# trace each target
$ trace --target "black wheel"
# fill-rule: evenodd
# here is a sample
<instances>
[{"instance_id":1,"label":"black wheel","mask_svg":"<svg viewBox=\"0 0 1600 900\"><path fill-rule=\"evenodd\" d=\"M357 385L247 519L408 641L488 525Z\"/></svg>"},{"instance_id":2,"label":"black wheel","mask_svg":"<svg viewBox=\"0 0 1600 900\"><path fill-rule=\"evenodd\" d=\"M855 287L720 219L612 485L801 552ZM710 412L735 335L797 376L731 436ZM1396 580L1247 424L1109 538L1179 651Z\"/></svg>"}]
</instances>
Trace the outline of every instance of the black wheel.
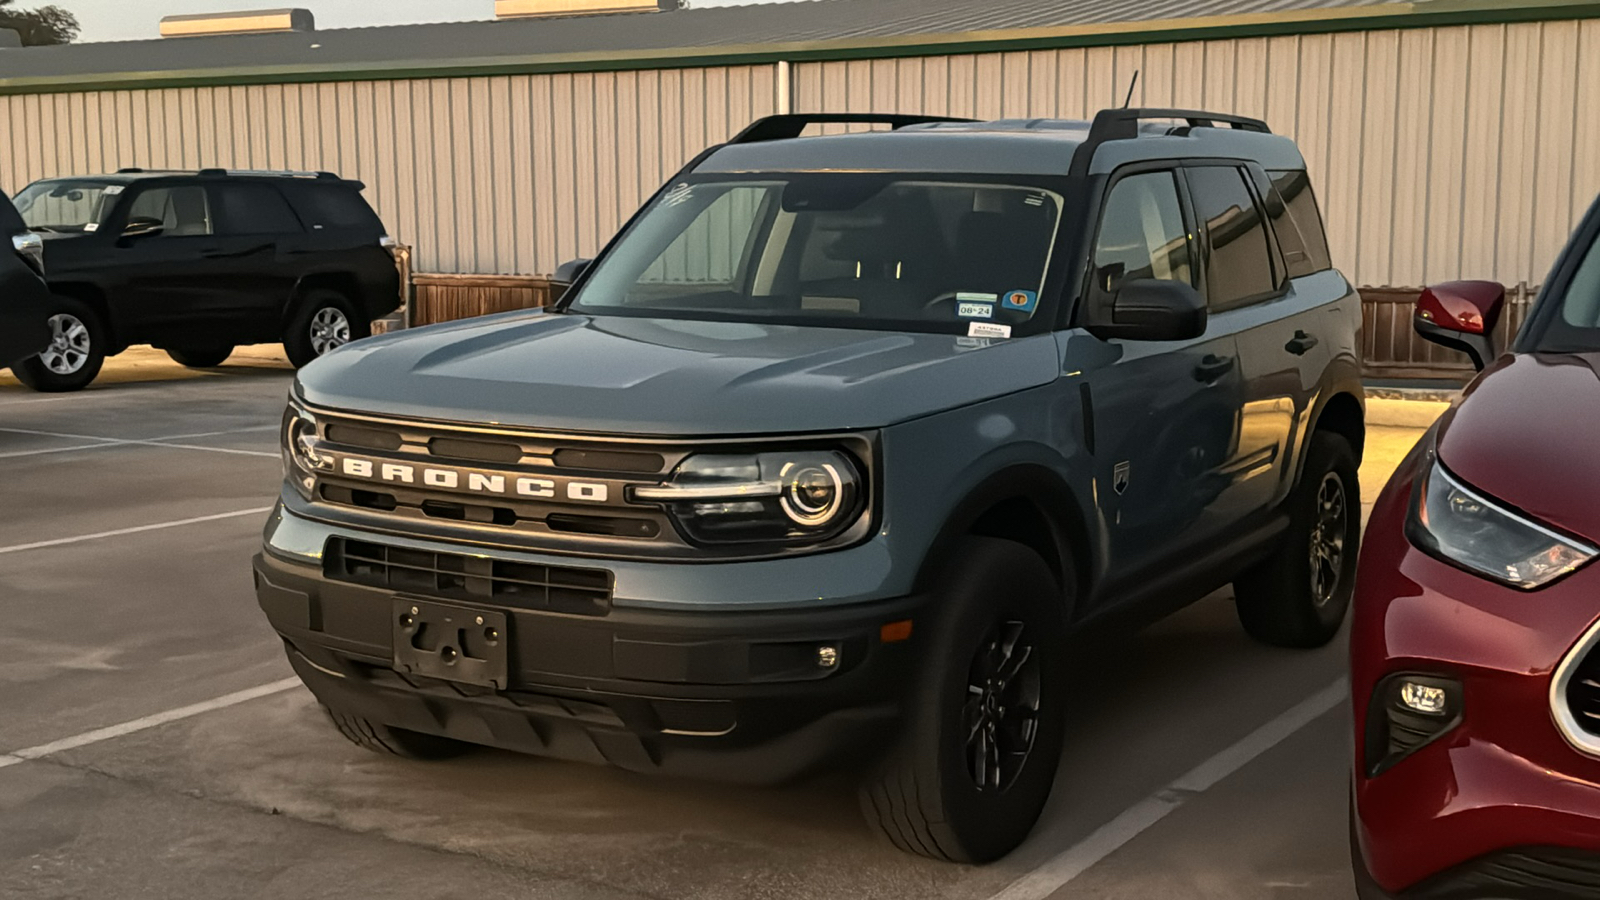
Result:
<instances>
[{"instance_id":1,"label":"black wheel","mask_svg":"<svg viewBox=\"0 0 1600 900\"><path fill-rule=\"evenodd\" d=\"M1289 501L1290 526L1279 551L1234 582L1238 613L1245 630L1255 639L1273 646L1304 648L1323 647L1335 637L1346 615L1353 592L1360 538L1361 498L1355 454L1345 439L1330 432L1313 433L1301 479Z\"/></svg>"},{"instance_id":2,"label":"black wheel","mask_svg":"<svg viewBox=\"0 0 1600 900\"><path fill-rule=\"evenodd\" d=\"M374 752L414 760L434 761L454 758L471 751L472 745L451 739L382 725L359 716L343 713L323 707L339 732L353 744Z\"/></svg>"},{"instance_id":3,"label":"black wheel","mask_svg":"<svg viewBox=\"0 0 1600 900\"><path fill-rule=\"evenodd\" d=\"M1037 554L1017 543L976 537L962 547L931 608L947 611L920 650L926 660L917 680L900 741L863 783L859 796L866 820L902 851L935 859L966 863L985 863L1001 858L1019 846L1033 829L1048 799L1060 760L1064 731L1066 604L1051 572Z\"/></svg>"},{"instance_id":4,"label":"black wheel","mask_svg":"<svg viewBox=\"0 0 1600 900\"><path fill-rule=\"evenodd\" d=\"M48 320L51 334L51 343L42 353L14 365L11 370L23 384L39 392L69 392L81 390L93 382L101 370L106 354L107 336L100 319L88 305L72 297L57 296L52 299L51 313Z\"/></svg>"},{"instance_id":5,"label":"black wheel","mask_svg":"<svg viewBox=\"0 0 1600 900\"><path fill-rule=\"evenodd\" d=\"M165 350L173 360L186 367L193 368L213 368L221 365L233 354L234 346L226 346L178 349L170 349Z\"/></svg>"},{"instance_id":6,"label":"black wheel","mask_svg":"<svg viewBox=\"0 0 1600 900\"><path fill-rule=\"evenodd\" d=\"M355 340L370 336L371 324L350 299L335 291L326 289L312 289L298 302L287 324L283 342L288 358L297 368L307 365L316 359Z\"/></svg>"}]
</instances>

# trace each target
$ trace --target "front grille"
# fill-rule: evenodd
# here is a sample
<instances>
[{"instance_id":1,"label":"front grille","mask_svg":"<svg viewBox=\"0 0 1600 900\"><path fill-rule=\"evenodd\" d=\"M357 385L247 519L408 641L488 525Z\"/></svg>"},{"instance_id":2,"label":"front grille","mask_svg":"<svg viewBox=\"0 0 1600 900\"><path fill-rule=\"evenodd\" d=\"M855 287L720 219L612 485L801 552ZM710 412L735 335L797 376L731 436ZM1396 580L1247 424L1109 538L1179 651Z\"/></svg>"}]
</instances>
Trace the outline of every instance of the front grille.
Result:
<instances>
[{"instance_id":1,"label":"front grille","mask_svg":"<svg viewBox=\"0 0 1600 900\"><path fill-rule=\"evenodd\" d=\"M1567 686L1566 699L1570 710L1579 727L1589 734L1600 736L1600 646L1591 649L1574 671Z\"/></svg>"},{"instance_id":2,"label":"front grille","mask_svg":"<svg viewBox=\"0 0 1600 900\"><path fill-rule=\"evenodd\" d=\"M615 579L609 571L523 563L457 554L403 548L371 542L336 538L329 541L324 558L324 575L332 580L430 597L468 601L488 601L504 606L577 615L604 616L610 612Z\"/></svg>"}]
</instances>

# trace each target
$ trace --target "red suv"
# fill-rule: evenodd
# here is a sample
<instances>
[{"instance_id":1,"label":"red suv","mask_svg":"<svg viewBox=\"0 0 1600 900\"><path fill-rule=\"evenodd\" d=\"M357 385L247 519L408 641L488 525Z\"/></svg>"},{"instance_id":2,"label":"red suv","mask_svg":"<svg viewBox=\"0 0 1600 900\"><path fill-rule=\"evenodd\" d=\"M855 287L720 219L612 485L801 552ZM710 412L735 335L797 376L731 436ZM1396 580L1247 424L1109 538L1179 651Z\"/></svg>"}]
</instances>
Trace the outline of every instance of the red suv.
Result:
<instances>
[{"instance_id":1,"label":"red suv","mask_svg":"<svg viewBox=\"0 0 1600 900\"><path fill-rule=\"evenodd\" d=\"M1564 254L1508 354L1494 361L1491 340L1506 298L1503 287L1478 281L1441 285L1426 292L1417 305L1416 329L1430 340L1467 351L1484 371L1407 457L1376 503L1360 561L1352 637L1353 689L1356 732L1352 830L1357 881L1362 899L1600 897L1600 565L1590 565L1600 553L1600 208L1597 204Z\"/></svg>"}]
</instances>

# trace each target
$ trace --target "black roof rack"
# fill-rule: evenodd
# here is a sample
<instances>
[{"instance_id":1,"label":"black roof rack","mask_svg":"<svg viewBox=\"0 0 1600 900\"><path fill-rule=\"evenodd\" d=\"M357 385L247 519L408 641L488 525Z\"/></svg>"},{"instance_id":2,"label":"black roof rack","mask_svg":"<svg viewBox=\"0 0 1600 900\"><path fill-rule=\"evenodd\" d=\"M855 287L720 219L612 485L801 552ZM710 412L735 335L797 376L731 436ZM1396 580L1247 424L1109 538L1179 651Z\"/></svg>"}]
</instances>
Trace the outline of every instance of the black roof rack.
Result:
<instances>
[{"instance_id":1,"label":"black roof rack","mask_svg":"<svg viewBox=\"0 0 1600 900\"><path fill-rule=\"evenodd\" d=\"M1195 110L1152 108L1104 109L1095 116L1088 138L1076 153L1071 170L1073 177L1087 175L1095 153L1101 145L1112 141L1131 140L1139 137L1139 123L1147 120L1170 119L1182 120L1191 128L1216 128L1226 124L1235 130L1272 134L1270 127L1263 120L1233 115Z\"/></svg>"},{"instance_id":2,"label":"black roof rack","mask_svg":"<svg viewBox=\"0 0 1600 900\"><path fill-rule=\"evenodd\" d=\"M942 123L971 123L977 120L935 116L884 114L829 113L807 114L777 115L761 118L727 143L731 145L790 139L800 137L808 126L820 124L864 124L887 125L896 130L914 125Z\"/></svg>"}]
</instances>

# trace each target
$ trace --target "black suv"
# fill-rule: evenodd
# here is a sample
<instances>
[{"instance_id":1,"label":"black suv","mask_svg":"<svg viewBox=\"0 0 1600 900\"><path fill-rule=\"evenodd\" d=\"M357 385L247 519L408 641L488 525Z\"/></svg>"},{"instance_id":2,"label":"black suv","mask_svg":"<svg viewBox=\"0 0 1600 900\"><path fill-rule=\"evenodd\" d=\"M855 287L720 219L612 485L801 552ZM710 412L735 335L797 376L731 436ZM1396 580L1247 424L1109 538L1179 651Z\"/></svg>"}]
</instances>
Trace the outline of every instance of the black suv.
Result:
<instances>
[{"instance_id":1,"label":"black suv","mask_svg":"<svg viewBox=\"0 0 1600 900\"><path fill-rule=\"evenodd\" d=\"M47 326L49 293L42 280L42 240L28 229L8 197L0 191L0 365L26 357L39 351L52 340Z\"/></svg>"},{"instance_id":2,"label":"black suv","mask_svg":"<svg viewBox=\"0 0 1600 900\"><path fill-rule=\"evenodd\" d=\"M365 185L327 173L245 172L216 169L182 172L124 169L114 175L39 180L18 193L15 203L29 229L43 235L47 248L54 340L43 353L12 366L19 380L39 391L81 390L95 379L105 357L141 342L154 345L188 367L219 366L237 345L281 342L297 367L368 333L372 322L400 305L399 277L392 252L394 245L378 216L360 195Z\"/></svg>"}]
</instances>

